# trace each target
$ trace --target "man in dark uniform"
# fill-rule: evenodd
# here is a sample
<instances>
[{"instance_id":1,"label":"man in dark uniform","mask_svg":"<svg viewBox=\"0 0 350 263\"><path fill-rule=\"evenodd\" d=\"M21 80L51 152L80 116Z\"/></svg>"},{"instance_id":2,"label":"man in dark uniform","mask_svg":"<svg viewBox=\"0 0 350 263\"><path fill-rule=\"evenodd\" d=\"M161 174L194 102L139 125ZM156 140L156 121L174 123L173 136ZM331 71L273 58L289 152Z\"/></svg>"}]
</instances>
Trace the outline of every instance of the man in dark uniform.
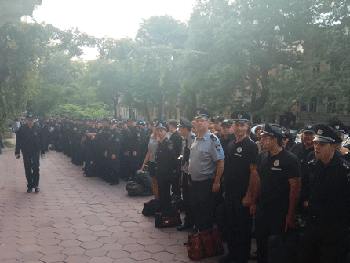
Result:
<instances>
[{"instance_id":1,"label":"man in dark uniform","mask_svg":"<svg viewBox=\"0 0 350 263\"><path fill-rule=\"evenodd\" d=\"M347 133L347 129L345 125L341 122L333 122L330 126L334 129L338 136L341 138L342 142L344 141L345 135ZM342 158L349 162L350 162L350 146L349 144L343 147L342 148L342 143L340 143L339 142L337 151L339 152Z\"/></svg>"},{"instance_id":2,"label":"man in dark uniform","mask_svg":"<svg viewBox=\"0 0 350 263\"><path fill-rule=\"evenodd\" d=\"M137 122L136 119L130 119L128 125L129 125L129 129L130 131L126 148L126 153L129 158L129 168L128 166L129 173L128 173L130 178L133 178L136 173L137 169L142 166L142 161L141 156L142 148L144 140L144 133L136 126Z\"/></svg>"},{"instance_id":3,"label":"man in dark uniform","mask_svg":"<svg viewBox=\"0 0 350 263\"><path fill-rule=\"evenodd\" d=\"M16 159L20 159L20 151L22 151L23 159L27 181L27 193L31 193L34 187L37 194L39 191L39 169L40 163L39 161L41 152L41 158L45 158L45 140L44 135L42 129L34 124L35 120L34 116L29 114L26 118L27 120L27 124L21 126L17 132L16 137L16 147L15 151Z\"/></svg>"},{"instance_id":4,"label":"man in dark uniform","mask_svg":"<svg viewBox=\"0 0 350 263\"><path fill-rule=\"evenodd\" d=\"M341 263L347 262L349 227L349 215L350 211L349 207L350 195L350 163L341 158L339 154L336 154L337 144L341 143L341 139L331 127L321 124L315 126L316 134L314 140L315 158L309 162L309 180L306 203L308 207L308 216L305 235L307 247L305 250L304 263L324 263L328 262Z\"/></svg>"},{"instance_id":5,"label":"man in dark uniform","mask_svg":"<svg viewBox=\"0 0 350 263\"><path fill-rule=\"evenodd\" d=\"M176 162L176 166L175 168L176 172L176 176L174 178L173 182L171 183L172 187L172 191L173 195L181 196L180 182L181 164L181 160L178 159L181 153L182 147L182 138L177 128L178 123L174 120L170 120L169 123L169 133L171 133L169 140L172 141L174 148Z\"/></svg>"},{"instance_id":6,"label":"man in dark uniform","mask_svg":"<svg viewBox=\"0 0 350 263\"><path fill-rule=\"evenodd\" d=\"M228 263L232 262L243 263L247 263L250 257L251 243L251 237L253 225L253 221L252 214L255 214L257 197L259 189L260 181L257 171L258 155L258 147L248 136L247 130L249 129L248 121L249 123L250 116L244 112L236 112L232 114L233 120L233 130L236 138L228 144L225 154L224 182L225 200L226 225L224 228L227 233L227 238L228 248L230 253L219 261L221 263Z\"/></svg>"},{"instance_id":7,"label":"man in dark uniform","mask_svg":"<svg viewBox=\"0 0 350 263\"><path fill-rule=\"evenodd\" d=\"M128 146L130 134L130 130L129 130L127 125L127 121L122 121L121 124L121 132L123 139L122 148L121 163L121 174L120 178L124 180L127 180L129 177L129 155Z\"/></svg>"},{"instance_id":8,"label":"man in dark uniform","mask_svg":"<svg viewBox=\"0 0 350 263\"><path fill-rule=\"evenodd\" d=\"M95 160L96 168L97 176L98 176L103 180L108 181L109 177L108 172L107 147L109 138L109 119L105 116L102 120L102 125L98 131L98 132L95 138L96 146L96 162Z\"/></svg>"},{"instance_id":9,"label":"man in dark uniform","mask_svg":"<svg viewBox=\"0 0 350 263\"><path fill-rule=\"evenodd\" d=\"M190 209L191 209L190 190L190 176L188 172L188 165L189 163L190 149L195 137L194 133L190 130L194 127L191 122L186 119L180 118L180 122L179 129L180 134L185 140L183 151L183 157L181 161L181 171L182 173L180 183L181 181L181 187L183 191L183 199L185 206L185 216L183 225L179 226L176 230L181 231L188 229L192 229L194 225L193 218L191 218L191 214Z\"/></svg>"},{"instance_id":10,"label":"man in dark uniform","mask_svg":"<svg viewBox=\"0 0 350 263\"><path fill-rule=\"evenodd\" d=\"M306 177L308 174L308 164L307 159L310 153L314 151L314 144L313 140L315 135L314 125L310 124L304 128L302 135L301 133L301 140L302 142L297 144L290 149L290 152L294 154L299 160L301 164L301 194L298 207L299 213L300 211L303 215L304 213L304 208L303 204L305 200L305 198L303 195L304 192L302 188L306 187L308 181Z\"/></svg>"},{"instance_id":11,"label":"man in dark uniform","mask_svg":"<svg viewBox=\"0 0 350 263\"><path fill-rule=\"evenodd\" d=\"M214 122L214 126L216 131L214 134L218 137L222 136L222 130L221 125L225 118L221 116L217 116Z\"/></svg>"},{"instance_id":12,"label":"man in dark uniform","mask_svg":"<svg viewBox=\"0 0 350 263\"><path fill-rule=\"evenodd\" d=\"M111 120L110 123L109 139L107 147L107 158L109 159L108 163L109 169L110 167L109 171L110 179L109 177L110 185L115 185L119 184L120 168L120 157L122 141L122 135L120 131L118 131L117 126L117 120Z\"/></svg>"},{"instance_id":13,"label":"man in dark uniform","mask_svg":"<svg viewBox=\"0 0 350 263\"><path fill-rule=\"evenodd\" d=\"M160 123L156 128L158 133L157 140L159 142L155 157L155 178L157 179L158 185L159 200L160 202L161 210L168 210L171 208L170 187L171 182L173 181L176 175L174 171L176 163L175 153L173 143L166 137L168 130L168 126L164 123Z\"/></svg>"},{"instance_id":14,"label":"man in dark uniform","mask_svg":"<svg viewBox=\"0 0 350 263\"><path fill-rule=\"evenodd\" d=\"M264 131L261 140L262 147L269 152L262 155L258 164L258 172L260 179L260 188L257 205L257 210L255 220L255 230L257 245L257 263L268 263L268 239L270 235L281 235L289 228L294 228L295 214L296 207L299 199L301 182L300 179L300 161L291 153L282 147L282 139L284 136L280 128L266 123Z\"/></svg>"},{"instance_id":15,"label":"man in dark uniform","mask_svg":"<svg viewBox=\"0 0 350 263\"><path fill-rule=\"evenodd\" d=\"M222 135L218 137L220 141L222 147L226 156L228 144L235 139L235 136L231 129L233 124L233 121L229 119L224 119L221 124L221 127Z\"/></svg>"}]
</instances>

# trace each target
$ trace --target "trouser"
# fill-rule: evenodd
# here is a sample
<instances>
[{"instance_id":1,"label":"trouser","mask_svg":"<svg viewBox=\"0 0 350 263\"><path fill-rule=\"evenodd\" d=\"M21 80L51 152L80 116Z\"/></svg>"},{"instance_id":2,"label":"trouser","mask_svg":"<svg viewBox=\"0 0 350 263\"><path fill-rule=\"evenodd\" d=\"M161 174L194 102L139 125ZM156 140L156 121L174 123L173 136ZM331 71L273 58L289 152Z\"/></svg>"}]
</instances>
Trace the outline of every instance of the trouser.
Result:
<instances>
[{"instance_id":1,"label":"trouser","mask_svg":"<svg viewBox=\"0 0 350 263\"><path fill-rule=\"evenodd\" d=\"M108 164L109 162L109 181L113 182L114 183L119 183L120 171L120 167L119 156L117 156L116 159L109 159Z\"/></svg>"},{"instance_id":2,"label":"trouser","mask_svg":"<svg viewBox=\"0 0 350 263\"><path fill-rule=\"evenodd\" d=\"M171 209L171 203L170 190L170 186L172 179L166 179L164 180L157 180L158 182L158 192L161 210L162 211Z\"/></svg>"},{"instance_id":3,"label":"trouser","mask_svg":"<svg viewBox=\"0 0 350 263\"><path fill-rule=\"evenodd\" d=\"M344 224L340 224L336 222L322 218L312 217L308 217L307 221L305 237L305 243L301 245L302 251L301 251L303 263L342 263L347 262L349 228Z\"/></svg>"},{"instance_id":4,"label":"trouser","mask_svg":"<svg viewBox=\"0 0 350 263\"><path fill-rule=\"evenodd\" d=\"M182 186L183 194L183 198L185 209L185 213L184 224L187 225L192 225L194 224L193 220L193 216L191 213L191 203L190 188L189 184L191 181L190 175L187 173L183 173L183 177L181 188Z\"/></svg>"},{"instance_id":5,"label":"trouser","mask_svg":"<svg viewBox=\"0 0 350 263\"><path fill-rule=\"evenodd\" d=\"M286 218L286 214L281 214L263 213L263 211L258 211L255 218L256 239L257 245L257 263L268 263L268 239L270 235L282 235L285 231Z\"/></svg>"},{"instance_id":6,"label":"trouser","mask_svg":"<svg viewBox=\"0 0 350 263\"><path fill-rule=\"evenodd\" d=\"M225 228L228 247L229 252L235 256L235 262L240 263L247 263L250 258L251 244L251 240L253 224L253 219L250 213L250 207L246 207L242 205L242 199L240 196L231 198L226 196L224 203L225 204L226 224Z\"/></svg>"},{"instance_id":7,"label":"trouser","mask_svg":"<svg viewBox=\"0 0 350 263\"><path fill-rule=\"evenodd\" d=\"M178 176L177 176L170 181L171 185L172 194L181 197L181 193L180 180Z\"/></svg>"},{"instance_id":8,"label":"trouser","mask_svg":"<svg viewBox=\"0 0 350 263\"><path fill-rule=\"evenodd\" d=\"M202 181L192 181L190 189L191 201L190 218L193 217L193 222L195 226L198 230L211 229L213 226L213 198L212 188L214 179L209 179Z\"/></svg>"},{"instance_id":9,"label":"trouser","mask_svg":"<svg viewBox=\"0 0 350 263\"><path fill-rule=\"evenodd\" d=\"M152 184L153 194L155 199L159 199L158 190L158 182L155 177L155 162L153 162L149 161L148 164L148 170L150 174L152 182Z\"/></svg>"},{"instance_id":10,"label":"trouser","mask_svg":"<svg viewBox=\"0 0 350 263\"><path fill-rule=\"evenodd\" d=\"M39 168L40 164L39 163L40 153L38 152L34 153L22 152L23 154L23 159L25 171L25 173L27 181L27 187L30 188L38 187L39 185Z\"/></svg>"},{"instance_id":11,"label":"trouser","mask_svg":"<svg viewBox=\"0 0 350 263\"><path fill-rule=\"evenodd\" d=\"M139 170L141 168L142 164L142 159L141 161L140 156L129 156L129 177L135 178L134 177L138 169ZM132 152L129 153L132 155Z\"/></svg>"}]
</instances>

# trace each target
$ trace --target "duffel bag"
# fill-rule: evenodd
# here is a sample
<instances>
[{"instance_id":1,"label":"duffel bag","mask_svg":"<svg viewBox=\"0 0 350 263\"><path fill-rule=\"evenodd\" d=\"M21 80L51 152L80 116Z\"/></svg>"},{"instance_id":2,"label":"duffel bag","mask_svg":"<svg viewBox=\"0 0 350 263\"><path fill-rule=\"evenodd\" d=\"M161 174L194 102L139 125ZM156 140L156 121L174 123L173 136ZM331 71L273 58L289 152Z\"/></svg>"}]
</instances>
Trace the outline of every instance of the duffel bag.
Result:
<instances>
[{"instance_id":1,"label":"duffel bag","mask_svg":"<svg viewBox=\"0 0 350 263\"><path fill-rule=\"evenodd\" d=\"M159 212L160 208L160 204L159 200L153 199L151 199L148 203L144 203L144 207L142 211L142 214L146 216L154 216L156 212Z\"/></svg>"},{"instance_id":2,"label":"duffel bag","mask_svg":"<svg viewBox=\"0 0 350 263\"><path fill-rule=\"evenodd\" d=\"M131 181L126 184L126 189L128 193L129 196L138 196L142 195L142 194L144 191L144 187L140 184L137 183L133 181Z\"/></svg>"},{"instance_id":3,"label":"duffel bag","mask_svg":"<svg viewBox=\"0 0 350 263\"><path fill-rule=\"evenodd\" d=\"M164 210L166 211L158 212L155 215L155 227L158 228L165 228L178 226L183 223L182 222L180 216L180 211L178 210Z\"/></svg>"},{"instance_id":4,"label":"duffel bag","mask_svg":"<svg viewBox=\"0 0 350 263\"><path fill-rule=\"evenodd\" d=\"M187 244L188 256L192 261L198 261L204 258L212 257L224 254L224 248L222 240L220 235L218 229L211 229L213 230L202 232L195 233L189 235Z\"/></svg>"}]
</instances>

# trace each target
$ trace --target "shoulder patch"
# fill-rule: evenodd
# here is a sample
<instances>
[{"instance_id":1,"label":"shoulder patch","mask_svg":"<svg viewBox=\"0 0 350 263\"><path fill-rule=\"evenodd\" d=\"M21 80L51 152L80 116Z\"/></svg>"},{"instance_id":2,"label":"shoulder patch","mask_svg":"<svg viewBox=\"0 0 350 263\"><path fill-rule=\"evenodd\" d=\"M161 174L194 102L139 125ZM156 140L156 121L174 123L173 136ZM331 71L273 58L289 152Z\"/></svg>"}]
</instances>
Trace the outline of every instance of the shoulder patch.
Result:
<instances>
[{"instance_id":1,"label":"shoulder patch","mask_svg":"<svg viewBox=\"0 0 350 263\"><path fill-rule=\"evenodd\" d=\"M220 149L220 144L217 144L216 147L216 149L219 153Z\"/></svg>"},{"instance_id":2,"label":"shoulder patch","mask_svg":"<svg viewBox=\"0 0 350 263\"><path fill-rule=\"evenodd\" d=\"M217 141L218 140L217 137L213 134L211 134L210 137L213 141Z\"/></svg>"}]
</instances>

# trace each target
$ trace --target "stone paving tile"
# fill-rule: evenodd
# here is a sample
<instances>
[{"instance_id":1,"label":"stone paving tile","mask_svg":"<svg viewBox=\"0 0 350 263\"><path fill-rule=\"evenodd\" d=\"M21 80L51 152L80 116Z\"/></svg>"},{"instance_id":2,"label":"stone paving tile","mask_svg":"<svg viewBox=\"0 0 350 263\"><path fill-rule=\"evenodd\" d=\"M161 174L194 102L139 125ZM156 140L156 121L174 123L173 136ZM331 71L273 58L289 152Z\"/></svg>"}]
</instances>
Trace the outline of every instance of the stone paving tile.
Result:
<instances>
[{"instance_id":1,"label":"stone paving tile","mask_svg":"<svg viewBox=\"0 0 350 263\"><path fill-rule=\"evenodd\" d=\"M70 159L61 153L50 151L46 154L46 162L42 162L40 168L41 177L40 182L41 193L37 194L26 194L26 188L23 161L14 160L13 149L3 149L3 154L0 159L0 182L11 187L4 188L0 185L0 263L24 262L39 263L61 262L70 263L123 263L190 262L187 256L186 247L182 244L187 241L187 232L178 232L174 229L155 229L153 217L144 217L141 213L144 203L149 201L150 197L128 197L126 191L124 182L117 186L110 186L97 178L87 178L83 176L81 168L71 164ZM217 262L219 257L203 260L203 262Z\"/></svg>"}]
</instances>

